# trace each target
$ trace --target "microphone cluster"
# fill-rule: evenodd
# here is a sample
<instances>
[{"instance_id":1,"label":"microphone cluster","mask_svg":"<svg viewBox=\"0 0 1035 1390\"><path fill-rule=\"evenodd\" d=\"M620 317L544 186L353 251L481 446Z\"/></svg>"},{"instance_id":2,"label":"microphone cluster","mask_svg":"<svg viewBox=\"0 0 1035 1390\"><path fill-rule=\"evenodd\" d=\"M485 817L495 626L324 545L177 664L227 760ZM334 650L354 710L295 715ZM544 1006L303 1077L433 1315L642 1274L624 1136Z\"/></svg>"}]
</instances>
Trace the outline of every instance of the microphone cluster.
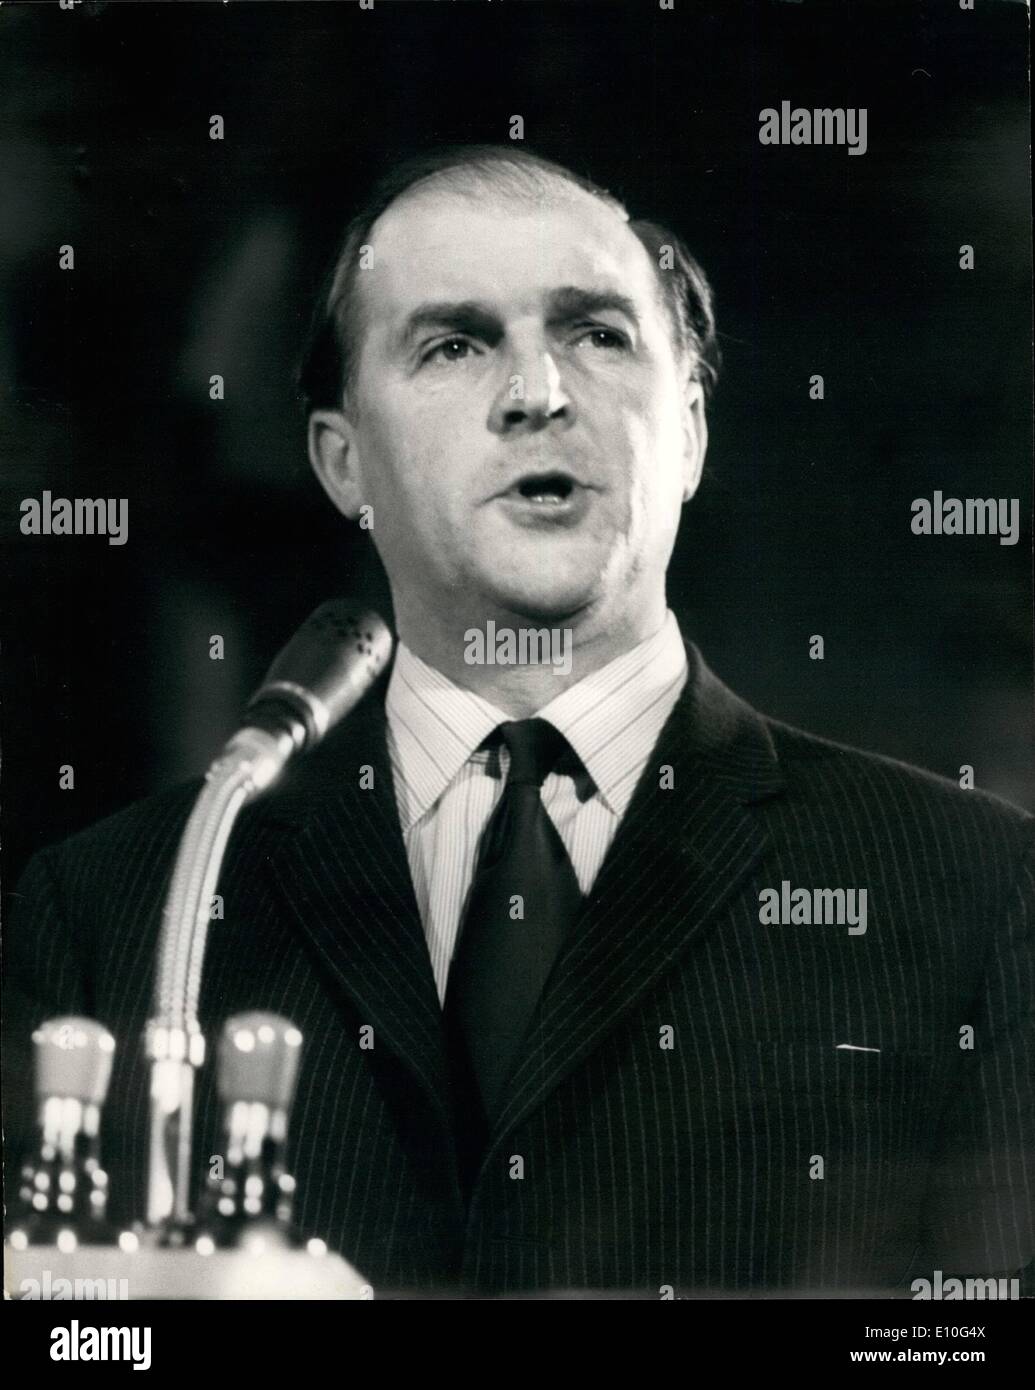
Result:
<instances>
[{"instance_id":1,"label":"microphone cluster","mask_svg":"<svg viewBox=\"0 0 1035 1390\"><path fill-rule=\"evenodd\" d=\"M155 1008L144 1038L151 1069L151 1112L146 1219L119 1231L107 1219L109 1183L100 1152L101 1118L112 1071L115 1039L99 1022L77 1016L46 1021L33 1035L38 1123L37 1145L19 1173L17 1212L6 1242L7 1275L37 1274L41 1258L51 1268L65 1256L69 1272L104 1269L124 1274L119 1258L133 1257L134 1297L369 1298L369 1286L319 1239L306 1240L293 1221L295 1181L288 1167L288 1132L303 1038L290 1021L271 1013L248 1012L226 1020L217 1051L217 1087L222 1109L222 1147L202 1186L195 1213L191 1198L193 1077L206 1052L197 1014L211 900L234 822L243 807L273 786L292 757L312 749L357 704L386 666L393 638L379 615L334 600L319 607L278 656L246 711L245 722L210 767L180 842L164 912L156 965Z\"/></svg>"},{"instance_id":2,"label":"microphone cluster","mask_svg":"<svg viewBox=\"0 0 1035 1390\"><path fill-rule=\"evenodd\" d=\"M222 1104L222 1146L200 1197L198 1212L189 1230L162 1231L157 1238L175 1245L190 1242L204 1250L252 1246L260 1233L276 1246L300 1248L306 1242L293 1223L294 1180L288 1170L285 1154L303 1036L289 1021L270 1012L248 1012L226 1020L217 1053L217 1088ZM115 1043L110 1033L94 1020L70 1015L49 1020L33 1033L38 1132L36 1148L20 1169L18 1188L18 1215L8 1238L14 1248L48 1244L68 1252L82 1245L116 1244L131 1252L147 1234L143 1224L119 1232L107 1219L109 1180L100 1155L101 1118L111 1074Z\"/></svg>"}]
</instances>

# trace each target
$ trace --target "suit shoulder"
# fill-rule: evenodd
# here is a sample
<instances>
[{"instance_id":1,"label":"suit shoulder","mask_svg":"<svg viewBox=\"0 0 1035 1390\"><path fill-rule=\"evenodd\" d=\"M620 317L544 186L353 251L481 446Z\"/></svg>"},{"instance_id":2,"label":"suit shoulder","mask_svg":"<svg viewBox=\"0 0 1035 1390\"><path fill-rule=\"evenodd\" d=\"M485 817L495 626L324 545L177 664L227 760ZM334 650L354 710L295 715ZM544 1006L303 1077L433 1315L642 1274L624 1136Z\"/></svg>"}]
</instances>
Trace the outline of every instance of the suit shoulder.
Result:
<instances>
[{"instance_id":1,"label":"suit shoulder","mask_svg":"<svg viewBox=\"0 0 1035 1390\"><path fill-rule=\"evenodd\" d=\"M138 800L65 838L38 850L30 862L29 869L46 864L56 871L125 870L131 865L151 860L177 843L201 784L200 780L185 782Z\"/></svg>"},{"instance_id":2,"label":"suit shoulder","mask_svg":"<svg viewBox=\"0 0 1035 1390\"><path fill-rule=\"evenodd\" d=\"M1035 835L1035 815L997 795L977 788L965 790L952 780L894 758L829 740L773 719L766 719L789 791L824 796L833 802L852 803L875 814L883 811L892 821L907 826L911 834L926 827L941 838L972 844L992 836L1005 848L1011 844L1021 853L1029 848Z\"/></svg>"}]
</instances>

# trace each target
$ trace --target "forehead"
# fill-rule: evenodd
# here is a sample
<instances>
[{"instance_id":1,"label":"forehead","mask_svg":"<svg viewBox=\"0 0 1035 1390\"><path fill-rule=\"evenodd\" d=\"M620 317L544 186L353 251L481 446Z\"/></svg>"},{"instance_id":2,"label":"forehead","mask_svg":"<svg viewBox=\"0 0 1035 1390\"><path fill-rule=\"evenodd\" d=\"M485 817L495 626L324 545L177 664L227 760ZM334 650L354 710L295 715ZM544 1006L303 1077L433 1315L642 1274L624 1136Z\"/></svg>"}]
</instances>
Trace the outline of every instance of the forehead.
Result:
<instances>
[{"instance_id":1,"label":"forehead","mask_svg":"<svg viewBox=\"0 0 1035 1390\"><path fill-rule=\"evenodd\" d=\"M443 188L419 189L402 197L376 222L371 239L372 267L358 276L364 320L371 334L387 333L424 301L477 300L504 313L534 313L554 290L563 287L618 290L637 304L645 319L662 314L656 275L645 248L624 220L603 202L573 186L564 185L541 200L500 191L489 185L467 194Z\"/></svg>"}]
</instances>

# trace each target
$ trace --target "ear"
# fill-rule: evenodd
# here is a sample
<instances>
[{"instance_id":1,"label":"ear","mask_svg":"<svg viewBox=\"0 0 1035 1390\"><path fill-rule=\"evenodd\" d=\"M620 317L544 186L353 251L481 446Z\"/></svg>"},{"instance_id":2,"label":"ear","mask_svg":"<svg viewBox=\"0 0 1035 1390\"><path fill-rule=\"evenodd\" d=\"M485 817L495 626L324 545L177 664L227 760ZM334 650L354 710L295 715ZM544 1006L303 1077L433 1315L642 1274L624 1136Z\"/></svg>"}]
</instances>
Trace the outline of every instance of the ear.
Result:
<instances>
[{"instance_id":1,"label":"ear","mask_svg":"<svg viewBox=\"0 0 1035 1390\"><path fill-rule=\"evenodd\" d=\"M683 412L684 444L683 477L683 502L687 502L695 495L700 482L708 440L708 435L703 388L699 381L690 379L685 386Z\"/></svg>"},{"instance_id":2,"label":"ear","mask_svg":"<svg viewBox=\"0 0 1035 1390\"><path fill-rule=\"evenodd\" d=\"M357 520L363 500L359 471L359 460L353 424L343 412L332 410L317 410L310 414L308 422L308 450L309 458L317 478L333 504L342 514L351 520Z\"/></svg>"}]
</instances>

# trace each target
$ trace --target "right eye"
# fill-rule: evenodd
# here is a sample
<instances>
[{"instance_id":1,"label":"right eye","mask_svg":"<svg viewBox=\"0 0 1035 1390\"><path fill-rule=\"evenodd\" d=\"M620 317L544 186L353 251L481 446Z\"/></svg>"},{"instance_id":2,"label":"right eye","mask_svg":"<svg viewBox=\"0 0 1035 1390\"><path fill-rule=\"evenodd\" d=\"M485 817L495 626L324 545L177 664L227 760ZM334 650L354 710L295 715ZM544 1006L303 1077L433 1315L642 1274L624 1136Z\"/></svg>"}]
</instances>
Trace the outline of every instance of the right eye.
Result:
<instances>
[{"instance_id":1,"label":"right eye","mask_svg":"<svg viewBox=\"0 0 1035 1390\"><path fill-rule=\"evenodd\" d=\"M460 363L470 355L473 346L467 338L454 335L439 342L421 357L422 363L432 362L451 363Z\"/></svg>"}]
</instances>

